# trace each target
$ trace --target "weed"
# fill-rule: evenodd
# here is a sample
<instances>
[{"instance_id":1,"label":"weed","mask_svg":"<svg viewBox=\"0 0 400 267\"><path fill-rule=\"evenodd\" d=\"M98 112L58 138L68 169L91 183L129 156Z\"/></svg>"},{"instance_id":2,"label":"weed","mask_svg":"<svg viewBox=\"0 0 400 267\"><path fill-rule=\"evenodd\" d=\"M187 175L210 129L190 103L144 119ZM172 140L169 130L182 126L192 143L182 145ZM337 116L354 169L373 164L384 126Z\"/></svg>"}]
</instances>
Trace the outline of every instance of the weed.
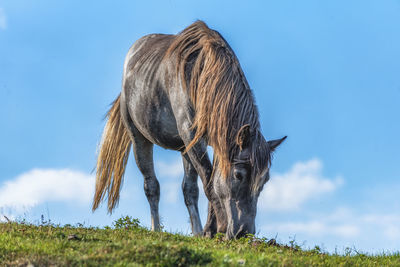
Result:
<instances>
[{"instance_id":1,"label":"weed","mask_svg":"<svg viewBox=\"0 0 400 267\"><path fill-rule=\"evenodd\" d=\"M213 266L400 266L400 254L367 255L359 252L354 248L347 248L344 255L324 253L322 248L316 246L311 250L300 249L294 239L287 245L280 244L274 239L258 238L252 234L237 240L224 241L224 235L219 234L213 239L198 237L192 237L164 232L152 232L141 226L139 220L128 216L124 216L114 222L112 227L99 228L87 227L82 224L61 226L43 222L36 225L26 223L22 224L14 222L0 223L0 266L25 266L29 265L38 266L132 266L200 266L204 265Z\"/></svg>"},{"instance_id":2,"label":"weed","mask_svg":"<svg viewBox=\"0 0 400 267\"><path fill-rule=\"evenodd\" d=\"M115 229L124 229L129 230L136 229L140 227L140 221L137 219L133 218L129 216L125 216L118 219L113 223Z\"/></svg>"}]
</instances>

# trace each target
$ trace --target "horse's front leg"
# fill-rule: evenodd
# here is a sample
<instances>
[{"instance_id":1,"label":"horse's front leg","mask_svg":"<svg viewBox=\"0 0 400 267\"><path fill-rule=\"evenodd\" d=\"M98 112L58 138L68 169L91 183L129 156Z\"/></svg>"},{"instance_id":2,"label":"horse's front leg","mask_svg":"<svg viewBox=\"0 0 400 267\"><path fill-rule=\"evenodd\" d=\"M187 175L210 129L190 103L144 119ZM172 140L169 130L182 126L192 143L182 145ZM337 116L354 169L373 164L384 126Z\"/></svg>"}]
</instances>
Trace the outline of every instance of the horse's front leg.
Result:
<instances>
[{"instance_id":1,"label":"horse's front leg","mask_svg":"<svg viewBox=\"0 0 400 267\"><path fill-rule=\"evenodd\" d=\"M227 229L227 225L226 212L222 204L216 194L214 190L213 181L213 177L219 174L218 170L214 172L212 170L214 166L210 167L211 163L210 163L206 149L199 147L201 148L195 148L195 150L191 152L188 152L188 155L192 154L192 157L197 157L197 155L204 155L203 162L196 168L204 168L204 165L206 170L204 176L200 175L200 177L206 177L202 180L204 191L209 201L208 206L208 211L207 220L203 230L203 236L211 238L215 236L216 233L226 233ZM206 176L210 174L208 170L211 170L211 175L213 176ZM197 149L199 153L195 153L196 149Z\"/></svg>"},{"instance_id":2,"label":"horse's front leg","mask_svg":"<svg viewBox=\"0 0 400 267\"><path fill-rule=\"evenodd\" d=\"M198 195L199 193L197 181L198 174L190 160L187 154L183 153L182 152L182 156L184 168L184 178L182 184L182 188L184 196L185 203L187 207L190 217L193 235L198 235L202 234L207 237L213 237L216 232L222 233L226 233L227 226L225 216L219 220L219 225L217 222L216 215L212 204L209 200L208 208L208 212L207 221L203 232L198 209ZM224 210L220 209L219 211L220 217L225 214Z\"/></svg>"},{"instance_id":3,"label":"horse's front leg","mask_svg":"<svg viewBox=\"0 0 400 267\"><path fill-rule=\"evenodd\" d=\"M184 177L182 183L182 189L186 206L189 212L192 230L193 235L197 236L203 234L203 231L199 214L198 207L199 187L198 189L197 179L198 175L196 170L192 164L188 156L184 153L182 153L182 157L184 169Z\"/></svg>"},{"instance_id":4,"label":"horse's front leg","mask_svg":"<svg viewBox=\"0 0 400 267\"><path fill-rule=\"evenodd\" d=\"M203 231L203 235L208 237L212 237L218 232L226 233L226 214L219 199L215 193L213 186L212 177L212 169L213 167L209 159L207 151L207 146L205 141L201 140L192 147L187 153L192 163L200 177L202 181L203 187L205 194L209 201L208 215L206 224ZM181 128L180 134L185 144L189 144L192 139L193 133L189 126Z\"/></svg>"},{"instance_id":5,"label":"horse's front leg","mask_svg":"<svg viewBox=\"0 0 400 267\"><path fill-rule=\"evenodd\" d=\"M217 227L226 225L226 213L213 189L212 174L213 167L208 156L207 149L207 144L205 139L200 140L188 151L186 153L201 179L206 197L207 197L210 203L209 205L207 222L203 230L203 234L210 237L214 236L218 229L225 232L226 228ZM192 128L192 123L194 116L193 108L186 92L179 86L172 84L170 86L170 103L174 114L179 135L186 147L192 140L195 135L195 131Z\"/></svg>"},{"instance_id":6,"label":"horse's front leg","mask_svg":"<svg viewBox=\"0 0 400 267\"><path fill-rule=\"evenodd\" d=\"M217 206L211 204L213 203L209 202L208 209L208 213L206 225L204 226L204 230L203 232L204 236L212 238L216 233L226 233L227 229L227 225L226 212L220 202L219 202ZM218 171L214 170L213 175L214 176L210 178L212 183L215 175L219 175ZM217 218L216 214L219 214L219 219L217 223ZM213 169L215 165L216 164L214 164Z\"/></svg>"},{"instance_id":7,"label":"horse's front leg","mask_svg":"<svg viewBox=\"0 0 400 267\"><path fill-rule=\"evenodd\" d=\"M208 210L207 221L204 227L203 234L205 237L212 238L217 232L217 221L214 209L212 204L209 200L208 206Z\"/></svg>"}]
</instances>

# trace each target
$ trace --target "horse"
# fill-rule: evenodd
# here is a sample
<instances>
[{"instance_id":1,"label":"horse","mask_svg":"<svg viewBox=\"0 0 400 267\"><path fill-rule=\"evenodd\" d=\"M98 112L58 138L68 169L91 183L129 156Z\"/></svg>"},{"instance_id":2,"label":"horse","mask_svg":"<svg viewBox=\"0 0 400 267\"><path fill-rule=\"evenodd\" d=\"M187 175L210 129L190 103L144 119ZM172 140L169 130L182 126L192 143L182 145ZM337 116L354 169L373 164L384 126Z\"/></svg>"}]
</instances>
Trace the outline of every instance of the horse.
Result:
<instances>
[{"instance_id":1,"label":"horse","mask_svg":"<svg viewBox=\"0 0 400 267\"><path fill-rule=\"evenodd\" d=\"M254 234L258 197L264 185L269 179L272 152L285 140L286 136L276 140L266 141L260 130L259 116L254 97L235 54L221 34L210 28L202 21L196 21L178 34L151 34L138 39L131 47L126 56L123 69L122 89L106 116L107 120L100 145L96 168L96 182L92 210L96 210L107 195L109 214L117 205L131 144L137 165L144 178L144 191L150 206L151 218L151 230L156 231L160 230L159 208L160 186L154 171L153 158L153 145L181 152L184 170L182 186L185 204L189 213L193 235L214 236L216 232L225 233L227 239L238 238L247 234ZM200 175L205 194L209 200L207 221L203 230L197 205L199 194L197 179ZM207 146L213 147L213 163L208 159Z\"/></svg>"}]
</instances>

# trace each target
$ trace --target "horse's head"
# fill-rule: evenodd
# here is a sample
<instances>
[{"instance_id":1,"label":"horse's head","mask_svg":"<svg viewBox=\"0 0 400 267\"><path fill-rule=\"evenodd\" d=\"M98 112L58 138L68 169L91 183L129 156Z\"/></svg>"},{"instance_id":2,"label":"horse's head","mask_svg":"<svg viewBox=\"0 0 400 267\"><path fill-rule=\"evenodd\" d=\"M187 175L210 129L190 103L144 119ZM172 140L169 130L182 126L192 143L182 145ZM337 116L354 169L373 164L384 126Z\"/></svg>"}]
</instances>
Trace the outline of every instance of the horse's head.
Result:
<instances>
[{"instance_id":1,"label":"horse's head","mask_svg":"<svg viewBox=\"0 0 400 267\"><path fill-rule=\"evenodd\" d=\"M271 153L285 140L286 136L280 139L267 142L261 134L258 129L252 130L249 125L245 125L238 131L236 142L237 148L234 153L229 172L226 178L216 170L213 181L215 192L226 212L227 226L226 239L238 238L247 234L255 234L255 219L257 208L257 201L260 193L264 185L269 179L269 170Z\"/></svg>"}]
</instances>

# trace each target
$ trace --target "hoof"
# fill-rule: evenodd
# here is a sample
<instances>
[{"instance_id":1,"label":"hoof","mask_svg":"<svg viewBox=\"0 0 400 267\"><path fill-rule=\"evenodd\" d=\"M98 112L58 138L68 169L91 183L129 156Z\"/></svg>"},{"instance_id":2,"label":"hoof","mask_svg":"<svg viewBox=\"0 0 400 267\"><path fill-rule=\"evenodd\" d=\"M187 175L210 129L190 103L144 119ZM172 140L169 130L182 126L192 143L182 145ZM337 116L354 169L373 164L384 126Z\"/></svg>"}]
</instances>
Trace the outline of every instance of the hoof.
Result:
<instances>
[{"instance_id":1,"label":"hoof","mask_svg":"<svg viewBox=\"0 0 400 267\"><path fill-rule=\"evenodd\" d=\"M209 238L213 238L215 234L210 231L204 231L203 233L203 237Z\"/></svg>"},{"instance_id":2,"label":"hoof","mask_svg":"<svg viewBox=\"0 0 400 267\"><path fill-rule=\"evenodd\" d=\"M203 231L203 237L209 238L213 238L215 235L216 234L216 230L211 227L208 227L206 226Z\"/></svg>"}]
</instances>

